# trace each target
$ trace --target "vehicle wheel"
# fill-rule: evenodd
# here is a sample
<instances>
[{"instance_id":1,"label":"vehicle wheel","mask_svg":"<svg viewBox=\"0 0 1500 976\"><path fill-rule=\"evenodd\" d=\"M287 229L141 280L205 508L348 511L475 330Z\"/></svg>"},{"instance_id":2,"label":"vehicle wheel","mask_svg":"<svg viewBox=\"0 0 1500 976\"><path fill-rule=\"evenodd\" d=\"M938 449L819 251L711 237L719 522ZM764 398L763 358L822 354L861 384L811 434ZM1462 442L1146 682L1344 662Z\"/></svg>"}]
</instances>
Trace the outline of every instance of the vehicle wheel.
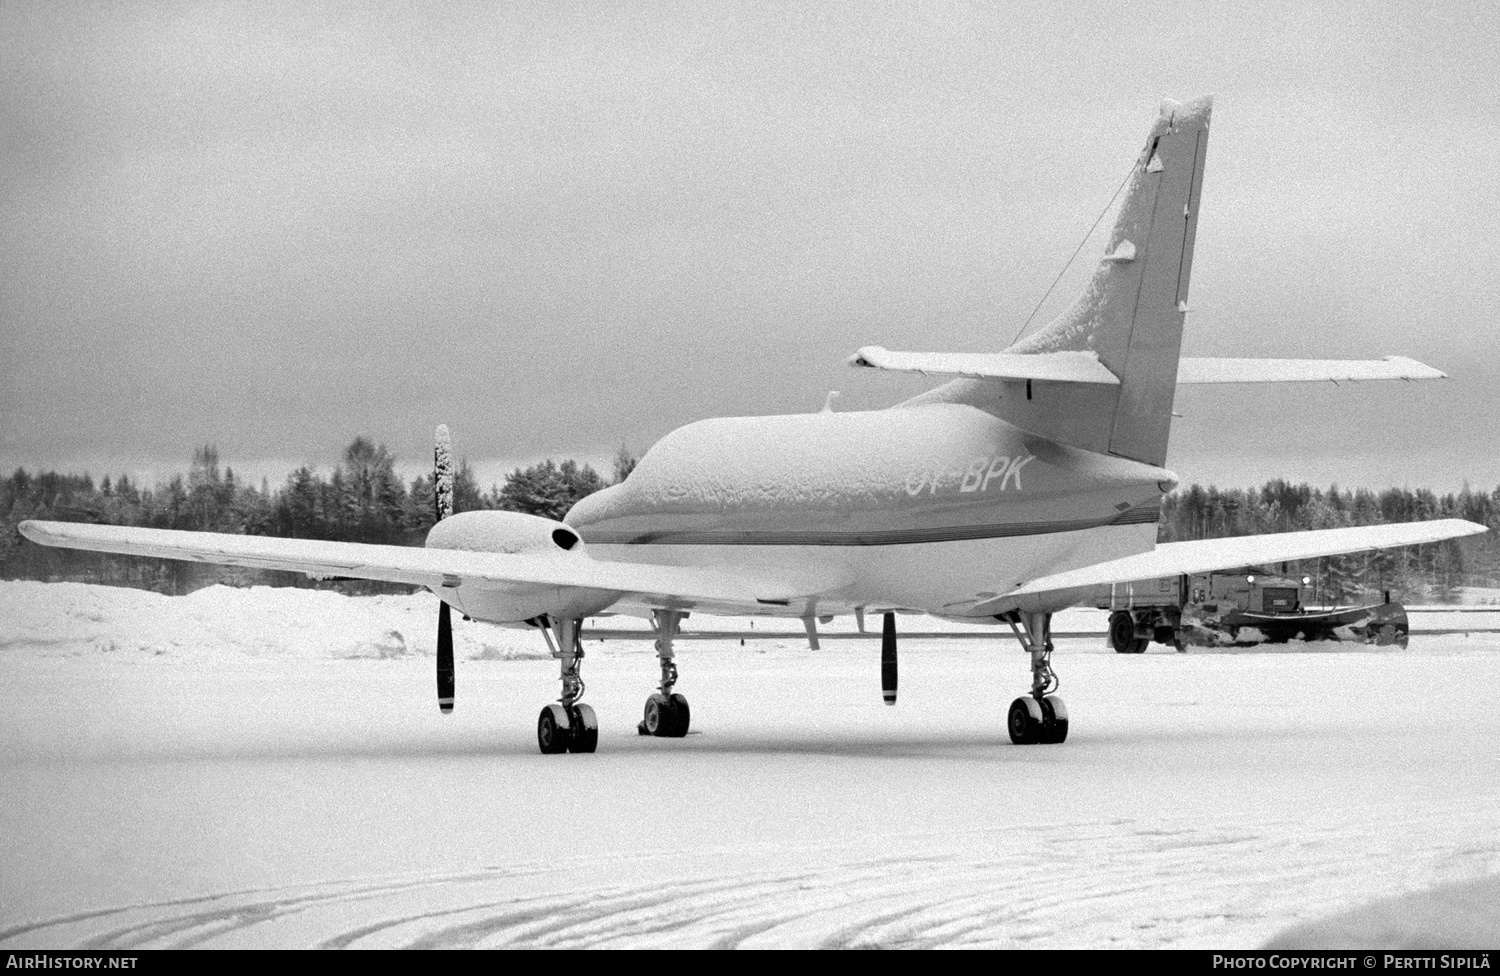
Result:
<instances>
[{"instance_id":1,"label":"vehicle wheel","mask_svg":"<svg viewBox=\"0 0 1500 976\"><path fill-rule=\"evenodd\" d=\"M641 726L645 734L655 736L663 736L668 734L671 727L670 703L666 698L658 693L650 696L645 705L643 720Z\"/></svg>"},{"instance_id":2,"label":"vehicle wheel","mask_svg":"<svg viewBox=\"0 0 1500 976\"><path fill-rule=\"evenodd\" d=\"M687 735L690 724L690 708L687 700L683 695L674 693L670 698L674 719L670 735L674 737L683 737Z\"/></svg>"},{"instance_id":3,"label":"vehicle wheel","mask_svg":"<svg viewBox=\"0 0 1500 976\"><path fill-rule=\"evenodd\" d=\"M544 754L559 754L567 751L571 731L568 716L560 704L553 703L543 708L538 718L537 735L540 751Z\"/></svg>"},{"instance_id":4,"label":"vehicle wheel","mask_svg":"<svg viewBox=\"0 0 1500 976\"><path fill-rule=\"evenodd\" d=\"M1066 740L1069 726L1068 712L1062 700L1055 696L1047 696L1039 702L1043 718L1043 725L1040 741L1045 744L1061 744Z\"/></svg>"},{"instance_id":5,"label":"vehicle wheel","mask_svg":"<svg viewBox=\"0 0 1500 976\"><path fill-rule=\"evenodd\" d=\"M593 709L587 703L573 706L571 735L568 737L567 750L573 753L592 753L596 751L598 736L597 720Z\"/></svg>"},{"instance_id":6,"label":"vehicle wheel","mask_svg":"<svg viewBox=\"0 0 1500 976\"><path fill-rule=\"evenodd\" d=\"M1127 611L1115 611L1109 618L1109 641L1117 653L1127 654L1142 653L1146 648L1148 641L1136 638L1134 620Z\"/></svg>"},{"instance_id":7,"label":"vehicle wheel","mask_svg":"<svg viewBox=\"0 0 1500 976\"><path fill-rule=\"evenodd\" d=\"M1040 704L1031 696L1024 696L1014 700L1009 709L1007 725L1009 734L1013 743L1019 745L1034 744L1041 741L1044 719Z\"/></svg>"}]
</instances>

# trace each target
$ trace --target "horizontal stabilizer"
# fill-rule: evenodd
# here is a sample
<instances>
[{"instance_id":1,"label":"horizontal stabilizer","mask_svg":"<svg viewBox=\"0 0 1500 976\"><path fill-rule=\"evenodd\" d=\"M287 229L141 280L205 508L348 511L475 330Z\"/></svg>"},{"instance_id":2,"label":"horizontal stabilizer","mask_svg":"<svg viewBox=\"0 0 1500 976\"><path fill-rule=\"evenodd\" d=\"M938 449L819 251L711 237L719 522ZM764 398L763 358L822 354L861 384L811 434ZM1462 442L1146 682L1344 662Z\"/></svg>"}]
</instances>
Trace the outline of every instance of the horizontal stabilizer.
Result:
<instances>
[{"instance_id":1,"label":"horizontal stabilizer","mask_svg":"<svg viewBox=\"0 0 1500 976\"><path fill-rule=\"evenodd\" d=\"M1440 371L1406 357L1390 356L1377 360L1310 360L1231 358L1181 358L1176 381L1180 384L1274 383L1331 381L1336 383L1384 380L1427 380L1448 378Z\"/></svg>"},{"instance_id":2,"label":"horizontal stabilizer","mask_svg":"<svg viewBox=\"0 0 1500 976\"><path fill-rule=\"evenodd\" d=\"M981 614L991 604L1002 610L1013 597L1106 584L1127 582L1372 550L1430 543L1486 532L1485 526L1464 520L1446 519L1425 522L1367 526L1179 542L1160 544L1152 551L1032 580L1004 595L974 607Z\"/></svg>"},{"instance_id":3,"label":"horizontal stabilizer","mask_svg":"<svg viewBox=\"0 0 1500 976\"><path fill-rule=\"evenodd\" d=\"M1119 380L1091 351L1064 351L1028 354L1008 353L936 353L891 351L879 346L867 346L859 349L848 361L849 365L893 371L987 379L1031 380L1119 386Z\"/></svg>"}]
</instances>

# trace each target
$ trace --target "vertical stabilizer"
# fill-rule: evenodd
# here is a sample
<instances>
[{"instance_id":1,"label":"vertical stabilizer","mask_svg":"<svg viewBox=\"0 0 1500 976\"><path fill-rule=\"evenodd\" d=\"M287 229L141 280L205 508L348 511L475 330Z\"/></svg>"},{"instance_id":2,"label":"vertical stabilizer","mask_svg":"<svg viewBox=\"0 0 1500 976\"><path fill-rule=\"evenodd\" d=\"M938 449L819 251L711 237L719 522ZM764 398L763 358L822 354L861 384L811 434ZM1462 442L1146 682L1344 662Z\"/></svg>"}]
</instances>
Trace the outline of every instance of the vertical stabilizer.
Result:
<instances>
[{"instance_id":1,"label":"vertical stabilizer","mask_svg":"<svg viewBox=\"0 0 1500 976\"><path fill-rule=\"evenodd\" d=\"M1165 463L1187 298L1212 102L1211 95L1180 102L1165 101L1133 171L1125 198L1102 260L1084 294L1056 320L1006 351L1022 354L1090 349L1121 381L1108 416L1070 418L1066 426L1096 428L1097 443L1113 454L1159 466ZM1078 401L1072 409L1104 410L1102 405Z\"/></svg>"}]
</instances>

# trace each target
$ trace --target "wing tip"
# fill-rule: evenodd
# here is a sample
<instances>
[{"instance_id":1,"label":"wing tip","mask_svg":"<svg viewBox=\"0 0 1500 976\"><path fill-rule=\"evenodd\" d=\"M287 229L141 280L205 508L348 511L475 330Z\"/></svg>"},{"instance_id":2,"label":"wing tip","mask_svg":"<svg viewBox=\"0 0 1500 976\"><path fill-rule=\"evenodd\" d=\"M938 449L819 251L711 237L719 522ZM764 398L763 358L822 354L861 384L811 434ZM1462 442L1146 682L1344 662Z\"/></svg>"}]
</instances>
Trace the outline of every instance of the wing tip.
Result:
<instances>
[{"instance_id":1,"label":"wing tip","mask_svg":"<svg viewBox=\"0 0 1500 976\"><path fill-rule=\"evenodd\" d=\"M1488 526L1468 520L1460 519L1443 520L1452 523L1456 529L1462 527L1454 537L1464 537L1482 534L1489 531Z\"/></svg>"},{"instance_id":2,"label":"wing tip","mask_svg":"<svg viewBox=\"0 0 1500 976\"><path fill-rule=\"evenodd\" d=\"M1382 356L1383 361L1407 370L1413 374L1403 378L1412 379L1450 379L1449 375L1442 371L1427 364L1409 357L1396 355Z\"/></svg>"},{"instance_id":3,"label":"wing tip","mask_svg":"<svg viewBox=\"0 0 1500 976\"><path fill-rule=\"evenodd\" d=\"M22 536L35 543L42 544L49 544L47 540L51 537L46 527L47 523L36 520L27 519L20 522L17 527Z\"/></svg>"}]
</instances>

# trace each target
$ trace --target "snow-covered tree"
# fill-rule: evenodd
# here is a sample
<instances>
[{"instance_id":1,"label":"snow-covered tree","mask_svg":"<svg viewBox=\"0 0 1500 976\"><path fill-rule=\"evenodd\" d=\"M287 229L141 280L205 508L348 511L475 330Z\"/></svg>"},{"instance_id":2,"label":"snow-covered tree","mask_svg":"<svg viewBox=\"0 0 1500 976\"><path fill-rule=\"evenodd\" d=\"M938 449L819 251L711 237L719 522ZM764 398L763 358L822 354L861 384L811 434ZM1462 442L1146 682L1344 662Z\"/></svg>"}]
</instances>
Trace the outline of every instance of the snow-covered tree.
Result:
<instances>
[{"instance_id":1,"label":"snow-covered tree","mask_svg":"<svg viewBox=\"0 0 1500 976\"><path fill-rule=\"evenodd\" d=\"M559 466L551 458L525 469L517 469L508 476L505 485L494 497L495 507L532 514L554 519L561 519L577 500L606 486L603 479L587 464L581 466L574 460L566 460Z\"/></svg>"}]
</instances>

